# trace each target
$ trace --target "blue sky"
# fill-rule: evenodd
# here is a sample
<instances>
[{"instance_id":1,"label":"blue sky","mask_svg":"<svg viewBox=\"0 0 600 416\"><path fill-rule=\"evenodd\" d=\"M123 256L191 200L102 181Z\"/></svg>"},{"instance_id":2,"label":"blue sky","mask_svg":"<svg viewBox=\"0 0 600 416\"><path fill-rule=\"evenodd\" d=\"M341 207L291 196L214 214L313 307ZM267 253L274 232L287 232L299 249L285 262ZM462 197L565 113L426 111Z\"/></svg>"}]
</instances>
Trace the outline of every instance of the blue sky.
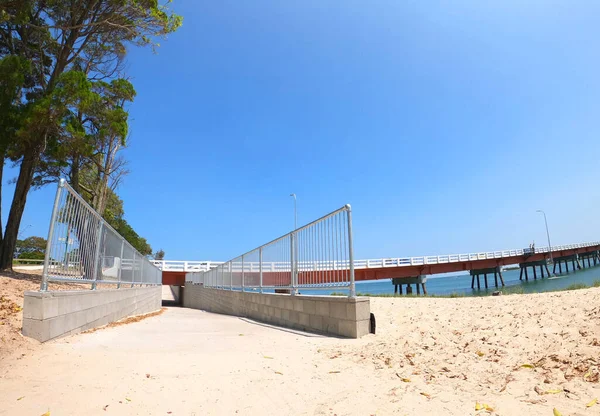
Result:
<instances>
[{"instance_id":1,"label":"blue sky","mask_svg":"<svg viewBox=\"0 0 600 416\"><path fill-rule=\"evenodd\" d=\"M283 2L274 0L199 2L178 0L172 5L184 18L184 26L157 51L131 49L127 68L139 95L131 108L131 142L125 153L131 172L118 191L124 200L127 220L155 249L164 248L168 259L227 260L289 231L293 225L292 191L298 195L299 223L306 223L349 202L353 206L356 258L371 258L443 254L525 247L534 239L538 246L545 245L545 228L538 207L547 211L553 244L600 240L598 170L600 90L599 3L591 1L324 1ZM22 226L23 235L46 235L54 185L30 194ZM3 199L4 219L13 187L5 185ZM15 176L15 171L7 167L5 181Z\"/></svg>"}]
</instances>

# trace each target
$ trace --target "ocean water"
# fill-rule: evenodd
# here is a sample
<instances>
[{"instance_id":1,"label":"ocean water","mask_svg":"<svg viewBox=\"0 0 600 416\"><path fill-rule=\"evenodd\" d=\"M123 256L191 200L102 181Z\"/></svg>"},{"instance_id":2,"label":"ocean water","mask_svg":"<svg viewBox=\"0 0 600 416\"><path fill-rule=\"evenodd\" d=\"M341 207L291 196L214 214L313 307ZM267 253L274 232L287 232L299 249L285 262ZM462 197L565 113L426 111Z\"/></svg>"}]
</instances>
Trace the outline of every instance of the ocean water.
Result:
<instances>
[{"instance_id":1,"label":"ocean water","mask_svg":"<svg viewBox=\"0 0 600 416\"><path fill-rule=\"evenodd\" d=\"M600 280L600 265L595 267L587 268L572 272L541 279L538 267L538 279L534 280L531 268L528 269L529 275L529 281L519 280L520 269L508 270L502 273L505 281L505 288L521 287L524 293L533 293L564 289L571 285L580 283L590 285L596 281ZM494 276L488 274L488 282L489 288L485 290L483 276L480 277L481 285L481 290L478 290L475 281L475 289L471 289L471 276L467 274L445 276L428 276L426 284L428 294L445 295L455 293L470 296L481 296L502 289L501 285L497 290L494 286ZM356 282L356 293L369 294L394 294L394 286L388 278L383 280ZM328 291L322 290L314 291L301 289L300 293L308 295L325 295L333 292L340 293L345 291L339 289ZM413 284L413 294L417 293Z\"/></svg>"}]
</instances>

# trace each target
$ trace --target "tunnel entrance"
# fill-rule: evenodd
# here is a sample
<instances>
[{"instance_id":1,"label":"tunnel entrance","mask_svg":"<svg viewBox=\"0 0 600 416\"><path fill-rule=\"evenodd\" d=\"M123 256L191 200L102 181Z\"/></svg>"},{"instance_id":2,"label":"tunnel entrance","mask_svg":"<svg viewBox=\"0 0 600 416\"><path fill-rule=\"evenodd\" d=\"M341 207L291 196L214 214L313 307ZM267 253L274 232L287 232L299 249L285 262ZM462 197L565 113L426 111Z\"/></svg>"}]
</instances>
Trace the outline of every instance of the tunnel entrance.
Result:
<instances>
[{"instance_id":1,"label":"tunnel entrance","mask_svg":"<svg viewBox=\"0 0 600 416\"><path fill-rule=\"evenodd\" d=\"M184 287L177 285L162 285L162 306L183 306L183 301Z\"/></svg>"}]
</instances>

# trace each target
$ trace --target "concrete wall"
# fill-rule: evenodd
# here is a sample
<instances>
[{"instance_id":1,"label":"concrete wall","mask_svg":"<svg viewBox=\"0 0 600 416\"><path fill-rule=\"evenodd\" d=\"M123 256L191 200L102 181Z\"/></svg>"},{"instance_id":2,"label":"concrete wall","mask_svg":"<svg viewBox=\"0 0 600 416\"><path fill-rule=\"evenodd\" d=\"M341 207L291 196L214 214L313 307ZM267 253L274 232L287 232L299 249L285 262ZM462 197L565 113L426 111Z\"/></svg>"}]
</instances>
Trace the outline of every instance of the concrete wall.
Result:
<instances>
[{"instance_id":1,"label":"concrete wall","mask_svg":"<svg viewBox=\"0 0 600 416\"><path fill-rule=\"evenodd\" d=\"M249 293L205 288L200 285L187 284L184 289L184 307L204 310L217 313L246 317L275 325L307 331L335 335L352 338L357 338L369 333L370 325L370 305L369 298L351 298L339 296L293 296L282 294L269 294Z\"/></svg>"},{"instance_id":2,"label":"concrete wall","mask_svg":"<svg viewBox=\"0 0 600 416\"><path fill-rule=\"evenodd\" d=\"M129 316L143 314L159 310L161 306L161 286L150 287L130 288L107 290L28 292L24 293L23 323L22 334L34 338L42 342L65 335L73 334L107 324Z\"/></svg>"}]
</instances>

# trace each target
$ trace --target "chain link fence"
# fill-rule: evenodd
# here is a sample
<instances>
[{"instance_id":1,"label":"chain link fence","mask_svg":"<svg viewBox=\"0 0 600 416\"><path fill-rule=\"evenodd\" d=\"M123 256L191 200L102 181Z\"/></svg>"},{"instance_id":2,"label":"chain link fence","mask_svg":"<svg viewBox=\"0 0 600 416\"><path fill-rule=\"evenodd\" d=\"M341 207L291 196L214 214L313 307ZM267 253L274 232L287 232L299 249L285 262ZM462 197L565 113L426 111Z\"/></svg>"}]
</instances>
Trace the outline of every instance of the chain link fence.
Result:
<instances>
[{"instance_id":1,"label":"chain link fence","mask_svg":"<svg viewBox=\"0 0 600 416\"><path fill-rule=\"evenodd\" d=\"M352 238L352 218L350 204L345 206L307 225L207 271L186 274L186 282L192 284L200 284L206 287L228 290L249 291L271 291L288 292L294 295L301 289L315 290L349 289L349 296L355 296L354 264Z\"/></svg>"},{"instance_id":2,"label":"chain link fence","mask_svg":"<svg viewBox=\"0 0 600 416\"><path fill-rule=\"evenodd\" d=\"M120 287L132 287L136 285L162 285L162 272L143 255L136 250L103 219L65 180L61 178L59 182L52 213L45 256L41 290L48 290L48 281L62 281L90 283L92 290L99 284L111 284Z\"/></svg>"}]
</instances>

